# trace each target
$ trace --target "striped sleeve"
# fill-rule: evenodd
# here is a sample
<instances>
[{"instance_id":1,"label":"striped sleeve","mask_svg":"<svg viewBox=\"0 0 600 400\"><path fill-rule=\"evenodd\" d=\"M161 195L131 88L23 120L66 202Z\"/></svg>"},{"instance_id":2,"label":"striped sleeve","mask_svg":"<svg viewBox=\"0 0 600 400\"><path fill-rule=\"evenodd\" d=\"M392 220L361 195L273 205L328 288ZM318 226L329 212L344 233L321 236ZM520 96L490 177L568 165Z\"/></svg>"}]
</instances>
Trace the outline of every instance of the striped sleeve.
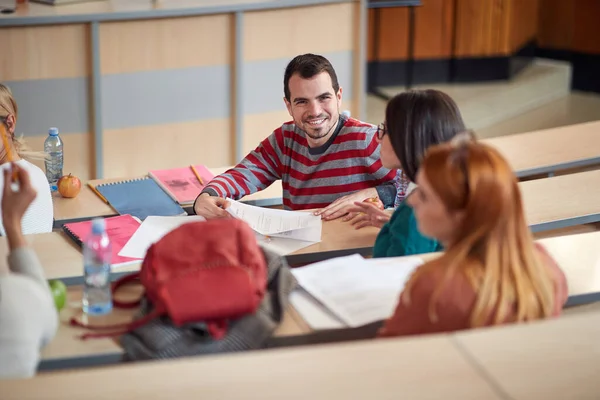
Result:
<instances>
[{"instance_id":1,"label":"striped sleeve","mask_svg":"<svg viewBox=\"0 0 600 400\"><path fill-rule=\"evenodd\" d=\"M283 134L280 127L268 137L262 141L256 149L251 152L238 164L233 168L214 178L207 184L202 193L207 193L212 196L227 197L237 200L243 197L267 188L272 183L281 178L283 151L281 147L283 142Z\"/></svg>"}]
</instances>

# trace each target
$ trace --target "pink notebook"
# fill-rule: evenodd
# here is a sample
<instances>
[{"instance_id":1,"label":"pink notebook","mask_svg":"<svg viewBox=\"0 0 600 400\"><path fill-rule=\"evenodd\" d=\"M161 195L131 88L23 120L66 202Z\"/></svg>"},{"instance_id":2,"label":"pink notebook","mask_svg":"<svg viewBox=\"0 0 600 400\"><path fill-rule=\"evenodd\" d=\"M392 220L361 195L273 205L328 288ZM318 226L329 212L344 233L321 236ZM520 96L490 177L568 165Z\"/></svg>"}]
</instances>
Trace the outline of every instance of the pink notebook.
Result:
<instances>
[{"instance_id":1,"label":"pink notebook","mask_svg":"<svg viewBox=\"0 0 600 400\"><path fill-rule=\"evenodd\" d=\"M118 216L105 218L106 227L106 231L112 243L112 265L117 266L138 261L141 259L118 256L118 254L140 226L140 222L130 215L120 215ZM89 220L87 221L77 222L64 224L63 229L67 235L73 239L81 247L84 240L91 231L92 222Z\"/></svg>"},{"instance_id":2,"label":"pink notebook","mask_svg":"<svg viewBox=\"0 0 600 400\"><path fill-rule=\"evenodd\" d=\"M204 183L202 185L190 167L186 167L163 170L159 170L149 171L149 175L176 201L180 204L192 204L201 191L210 180L215 177L204 165L196 165L195 168Z\"/></svg>"}]
</instances>

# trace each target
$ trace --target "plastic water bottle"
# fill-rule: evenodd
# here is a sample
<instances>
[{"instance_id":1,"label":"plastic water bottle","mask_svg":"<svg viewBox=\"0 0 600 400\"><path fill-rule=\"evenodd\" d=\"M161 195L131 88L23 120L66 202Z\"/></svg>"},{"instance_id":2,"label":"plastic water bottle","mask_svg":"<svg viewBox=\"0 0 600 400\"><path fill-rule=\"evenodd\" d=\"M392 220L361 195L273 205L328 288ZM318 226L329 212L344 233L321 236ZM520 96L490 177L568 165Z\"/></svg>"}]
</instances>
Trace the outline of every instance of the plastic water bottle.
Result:
<instances>
[{"instance_id":1,"label":"plastic water bottle","mask_svg":"<svg viewBox=\"0 0 600 400\"><path fill-rule=\"evenodd\" d=\"M48 136L44 143L44 150L46 157L45 163L46 175L51 191L57 191L57 182L63 174L63 143L59 136L58 128L50 128Z\"/></svg>"},{"instance_id":2,"label":"plastic water bottle","mask_svg":"<svg viewBox=\"0 0 600 400\"><path fill-rule=\"evenodd\" d=\"M82 304L84 313L91 315L103 315L111 312L113 306L111 290L111 267L112 247L105 228L105 220L101 218L92 220L92 231L83 243L84 275L84 286Z\"/></svg>"}]
</instances>

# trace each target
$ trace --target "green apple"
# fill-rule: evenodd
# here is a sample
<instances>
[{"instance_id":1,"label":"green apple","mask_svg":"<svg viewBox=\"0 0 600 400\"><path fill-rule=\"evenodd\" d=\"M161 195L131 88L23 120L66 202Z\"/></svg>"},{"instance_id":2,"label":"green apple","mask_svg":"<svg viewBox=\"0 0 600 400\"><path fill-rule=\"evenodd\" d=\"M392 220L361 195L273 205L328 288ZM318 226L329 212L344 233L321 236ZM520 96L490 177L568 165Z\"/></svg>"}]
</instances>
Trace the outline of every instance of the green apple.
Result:
<instances>
[{"instance_id":1,"label":"green apple","mask_svg":"<svg viewBox=\"0 0 600 400\"><path fill-rule=\"evenodd\" d=\"M57 310L59 311L65 306L66 302L66 292L67 290L65 285L62 281L58 280L51 280L47 283L49 283L50 288Z\"/></svg>"}]
</instances>

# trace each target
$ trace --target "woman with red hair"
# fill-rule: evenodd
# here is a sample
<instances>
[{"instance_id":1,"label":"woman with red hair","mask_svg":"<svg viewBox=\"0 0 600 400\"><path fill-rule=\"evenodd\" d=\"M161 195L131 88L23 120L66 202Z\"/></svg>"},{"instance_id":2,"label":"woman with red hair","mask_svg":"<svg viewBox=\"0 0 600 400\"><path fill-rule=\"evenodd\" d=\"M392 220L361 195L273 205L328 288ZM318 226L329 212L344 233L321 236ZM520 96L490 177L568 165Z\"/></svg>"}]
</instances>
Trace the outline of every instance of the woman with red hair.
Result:
<instances>
[{"instance_id":1,"label":"woman with red hair","mask_svg":"<svg viewBox=\"0 0 600 400\"><path fill-rule=\"evenodd\" d=\"M417 187L408 200L414 211L419 231L424 235L437 239L446 251L438 258L419 267L407 282L395 311L379 332L380 336L393 336L452 331L477 327L535 320L559 315L568 295L566 277L543 247L534 243L525 220L517 179L505 159L494 149L486 145L463 139L435 146L429 149L416 176Z\"/></svg>"}]
</instances>

